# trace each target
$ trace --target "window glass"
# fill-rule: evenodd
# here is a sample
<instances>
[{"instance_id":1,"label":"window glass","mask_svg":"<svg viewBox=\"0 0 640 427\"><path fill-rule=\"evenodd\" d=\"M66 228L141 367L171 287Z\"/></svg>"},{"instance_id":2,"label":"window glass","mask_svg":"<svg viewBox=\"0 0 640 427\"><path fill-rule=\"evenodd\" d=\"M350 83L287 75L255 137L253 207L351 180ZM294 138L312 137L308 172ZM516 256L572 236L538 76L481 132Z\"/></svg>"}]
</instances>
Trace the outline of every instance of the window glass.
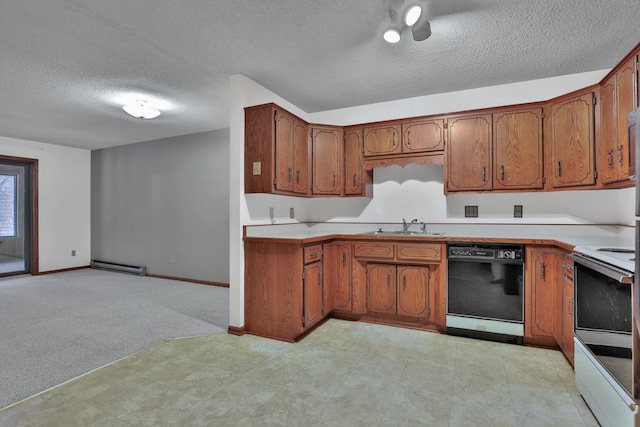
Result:
<instances>
[{"instance_id":1,"label":"window glass","mask_svg":"<svg viewBox=\"0 0 640 427\"><path fill-rule=\"evenodd\" d=\"M17 237L17 231L17 175L0 174L0 237Z\"/></svg>"}]
</instances>

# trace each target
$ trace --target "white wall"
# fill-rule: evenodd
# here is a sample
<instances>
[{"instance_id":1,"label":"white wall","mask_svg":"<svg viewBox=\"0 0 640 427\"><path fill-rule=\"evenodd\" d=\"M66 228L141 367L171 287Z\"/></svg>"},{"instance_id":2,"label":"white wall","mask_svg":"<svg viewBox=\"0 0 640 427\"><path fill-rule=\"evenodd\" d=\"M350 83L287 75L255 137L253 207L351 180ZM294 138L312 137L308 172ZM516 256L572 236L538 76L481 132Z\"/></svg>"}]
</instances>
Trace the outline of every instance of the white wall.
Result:
<instances>
[{"instance_id":1,"label":"white wall","mask_svg":"<svg viewBox=\"0 0 640 427\"><path fill-rule=\"evenodd\" d=\"M238 75L231 78L231 125L230 254L230 324L235 327L244 325L244 298L242 234L242 225L269 223L268 208L274 206L278 223L288 222L345 221L384 223L416 218L430 222L487 222L631 224L633 220L632 204L626 201L633 196L633 189L600 191L567 191L548 193L476 194L444 196L442 167L436 166L409 165L404 168L394 166L374 169L374 198L333 198L309 199L271 195L244 195L243 165L244 127L244 107L270 102L274 102L311 123L346 125L523 103L546 100L599 82L609 70L600 71L402 100L310 114L306 113L248 78ZM464 218L464 205L478 205L480 218L472 220ZM513 219L513 204L523 204L525 218ZM296 209L296 217L293 221L287 218L290 206Z\"/></svg>"},{"instance_id":2,"label":"white wall","mask_svg":"<svg viewBox=\"0 0 640 427\"><path fill-rule=\"evenodd\" d=\"M38 220L39 238L39 268L41 272L90 265L90 151L31 141L0 137L0 155L13 156L38 160L38 177L39 197L38 204L39 216ZM76 257L71 256L71 250L76 250Z\"/></svg>"}]
</instances>

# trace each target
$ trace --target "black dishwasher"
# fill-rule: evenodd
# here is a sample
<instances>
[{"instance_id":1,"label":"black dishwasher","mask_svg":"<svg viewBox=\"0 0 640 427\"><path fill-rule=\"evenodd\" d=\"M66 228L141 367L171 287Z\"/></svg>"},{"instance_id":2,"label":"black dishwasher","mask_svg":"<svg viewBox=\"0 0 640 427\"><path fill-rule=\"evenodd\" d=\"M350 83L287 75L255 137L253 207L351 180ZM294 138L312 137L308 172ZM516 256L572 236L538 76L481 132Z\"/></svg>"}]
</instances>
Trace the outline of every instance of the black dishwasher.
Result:
<instances>
[{"instance_id":1,"label":"black dishwasher","mask_svg":"<svg viewBox=\"0 0 640 427\"><path fill-rule=\"evenodd\" d=\"M448 243L447 248L448 279L447 284L447 330L451 333L463 331L475 331L492 334L520 337L524 336L524 246L511 244L457 243Z\"/></svg>"}]
</instances>

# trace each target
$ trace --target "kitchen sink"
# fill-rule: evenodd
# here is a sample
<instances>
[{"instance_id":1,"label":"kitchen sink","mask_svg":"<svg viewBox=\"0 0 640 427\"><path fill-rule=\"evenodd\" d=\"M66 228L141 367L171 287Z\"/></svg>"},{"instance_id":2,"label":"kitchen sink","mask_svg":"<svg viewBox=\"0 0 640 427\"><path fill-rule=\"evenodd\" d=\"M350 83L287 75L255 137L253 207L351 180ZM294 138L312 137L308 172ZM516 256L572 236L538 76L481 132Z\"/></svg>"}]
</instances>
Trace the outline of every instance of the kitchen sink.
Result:
<instances>
[{"instance_id":1,"label":"kitchen sink","mask_svg":"<svg viewBox=\"0 0 640 427\"><path fill-rule=\"evenodd\" d=\"M403 230L395 231L384 231L380 229L380 230L358 233L358 234L381 235L392 235L415 236L441 236L445 234L442 232L433 232L411 231L401 231Z\"/></svg>"}]
</instances>

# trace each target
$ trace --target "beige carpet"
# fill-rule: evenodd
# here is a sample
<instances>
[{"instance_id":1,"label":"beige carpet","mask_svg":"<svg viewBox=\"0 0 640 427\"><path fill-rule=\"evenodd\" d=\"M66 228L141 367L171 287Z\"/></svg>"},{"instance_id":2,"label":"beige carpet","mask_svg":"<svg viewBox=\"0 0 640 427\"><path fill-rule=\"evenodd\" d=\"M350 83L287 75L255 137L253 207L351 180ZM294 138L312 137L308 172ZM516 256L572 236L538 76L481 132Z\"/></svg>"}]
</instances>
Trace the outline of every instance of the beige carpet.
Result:
<instances>
[{"instance_id":1,"label":"beige carpet","mask_svg":"<svg viewBox=\"0 0 640 427\"><path fill-rule=\"evenodd\" d=\"M197 284L88 269L48 275L13 278L0 281L0 408L122 358L174 338L207 335L226 331L228 324L228 289Z\"/></svg>"}]
</instances>

